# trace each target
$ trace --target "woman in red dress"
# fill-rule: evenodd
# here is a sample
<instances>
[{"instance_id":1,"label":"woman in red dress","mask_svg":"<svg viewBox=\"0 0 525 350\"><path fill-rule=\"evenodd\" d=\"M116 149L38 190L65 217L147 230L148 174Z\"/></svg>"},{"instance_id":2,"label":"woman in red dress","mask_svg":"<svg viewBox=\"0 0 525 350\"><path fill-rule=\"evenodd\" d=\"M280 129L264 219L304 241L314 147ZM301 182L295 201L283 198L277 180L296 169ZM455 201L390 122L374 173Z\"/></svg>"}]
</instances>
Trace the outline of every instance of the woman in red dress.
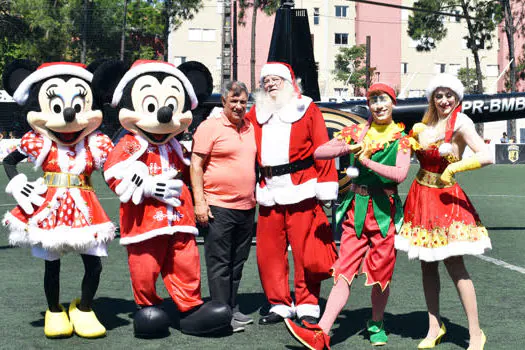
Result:
<instances>
[{"instance_id":1,"label":"woman in red dress","mask_svg":"<svg viewBox=\"0 0 525 350\"><path fill-rule=\"evenodd\" d=\"M404 224L395 242L398 250L406 251L410 259L418 258L421 262L423 286L429 317L429 328L426 338L420 342L418 349L432 348L437 345L447 331L439 315L439 298L440 284L438 268L439 261L443 261L456 287L469 322L470 344L469 349L482 349L486 340L485 336L479 325L475 289L464 264L463 255L479 255L492 247L486 228L482 225L475 209L467 196L454 179L454 173L480 168L493 162L489 151L481 137L477 134L472 120L460 112L464 89L462 83L455 77L441 73L431 81L426 92L429 106L422 122L415 125L412 134L416 141L416 155L420 163L420 169L411 187L406 200L404 212ZM471 158L460 159L467 145L475 153Z\"/></svg>"}]
</instances>

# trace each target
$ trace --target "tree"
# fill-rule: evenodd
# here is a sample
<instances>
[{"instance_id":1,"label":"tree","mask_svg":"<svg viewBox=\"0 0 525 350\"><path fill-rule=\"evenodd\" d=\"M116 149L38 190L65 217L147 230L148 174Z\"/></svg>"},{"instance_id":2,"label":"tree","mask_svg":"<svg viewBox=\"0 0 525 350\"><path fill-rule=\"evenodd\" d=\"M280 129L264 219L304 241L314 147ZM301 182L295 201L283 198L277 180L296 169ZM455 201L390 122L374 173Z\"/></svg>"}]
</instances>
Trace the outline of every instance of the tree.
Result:
<instances>
[{"instance_id":1,"label":"tree","mask_svg":"<svg viewBox=\"0 0 525 350\"><path fill-rule=\"evenodd\" d=\"M477 93L479 90L477 86L476 79L476 70L472 68L468 68L463 67L458 70L458 79L461 81L465 88L465 93ZM484 75L481 79L485 79Z\"/></svg>"},{"instance_id":2,"label":"tree","mask_svg":"<svg viewBox=\"0 0 525 350\"><path fill-rule=\"evenodd\" d=\"M475 93L483 93L483 79L479 54L479 50L492 48L493 33L497 26L502 21L502 9L499 0L418 0L413 6L427 11L415 11L409 18L408 34L413 39L418 41L417 50L429 51L436 47L436 44L446 36L446 29L443 22L445 16L434 11L448 12L455 11L464 17L468 33L464 38L474 57L477 84ZM479 133L483 134L483 125L478 123L477 128Z\"/></svg>"},{"instance_id":3,"label":"tree","mask_svg":"<svg viewBox=\"0 0 525 350\"><path fill-rule=\"evenodd\" d=\"M251 77L250 81L252 90L257 86L255 76L256 52L256 31L257 15L257 11L262 11L269 16L275 14L280 5L278 0L239 0L239 12L238 16L240 25L246 25L245 19L246 11L251 6L253 10L252 14L251 33L251 52L250 65Z\"/></svg>"},{"instance_id":4,"label":"tree","mask_svg":"<svg viewBox=\"0 0 525 350\"><path fill-rule=\"evenodd\" d=\"M355 96L361 88L366 88L366 67L364 64L366 53L366 45L362 44L349 47L340 47L335 59L335 68L332 72L335 76L336 80L344 82L344 84L353 86Z\"/></svg>"}]
</instances>

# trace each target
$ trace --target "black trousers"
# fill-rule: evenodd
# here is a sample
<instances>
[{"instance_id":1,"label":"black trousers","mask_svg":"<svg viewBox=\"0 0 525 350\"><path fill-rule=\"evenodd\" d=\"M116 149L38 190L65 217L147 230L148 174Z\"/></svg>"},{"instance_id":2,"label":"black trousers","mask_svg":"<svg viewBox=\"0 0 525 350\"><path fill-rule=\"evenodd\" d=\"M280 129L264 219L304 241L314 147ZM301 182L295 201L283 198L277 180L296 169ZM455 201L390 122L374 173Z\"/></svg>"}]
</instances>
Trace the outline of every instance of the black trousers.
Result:
<instances>
[{"instance_id":1,"label":"black trousers","mask_svg":"<svg viewBox=\"0 0 525 350\"><path fill-rule=\"evenodd\" d=\"M253 231L255 209L243 210L232 209L215 206L209 206L214 218L209 223L208 233L205 237L204 243L208 282L211 299L224 303L235 309L237 308L236 298L242 274L243 266L249 255Z\"/></svg>"}]
</instances>

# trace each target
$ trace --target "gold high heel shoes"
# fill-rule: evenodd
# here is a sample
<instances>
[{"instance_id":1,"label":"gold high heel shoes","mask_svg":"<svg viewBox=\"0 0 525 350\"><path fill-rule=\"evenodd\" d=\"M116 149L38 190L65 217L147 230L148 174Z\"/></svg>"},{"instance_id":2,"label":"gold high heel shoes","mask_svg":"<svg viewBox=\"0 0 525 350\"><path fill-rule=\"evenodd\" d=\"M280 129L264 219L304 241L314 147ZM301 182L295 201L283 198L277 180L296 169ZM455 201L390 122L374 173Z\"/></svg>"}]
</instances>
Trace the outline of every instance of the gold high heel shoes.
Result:
<instances>
[{"instance_id":1,"label":"gold high heel shoes","mask_svg":"<svg viewBox=\"0 0 525 350\"><path fill-rule=\"evenodd\" d=\"M426 338L421 341L418 346L418 349L428 349L433 348L440 343L442 338L446 333L446 328L443 322L436 338L432 339Z\"/></svg>"}]
</instances>

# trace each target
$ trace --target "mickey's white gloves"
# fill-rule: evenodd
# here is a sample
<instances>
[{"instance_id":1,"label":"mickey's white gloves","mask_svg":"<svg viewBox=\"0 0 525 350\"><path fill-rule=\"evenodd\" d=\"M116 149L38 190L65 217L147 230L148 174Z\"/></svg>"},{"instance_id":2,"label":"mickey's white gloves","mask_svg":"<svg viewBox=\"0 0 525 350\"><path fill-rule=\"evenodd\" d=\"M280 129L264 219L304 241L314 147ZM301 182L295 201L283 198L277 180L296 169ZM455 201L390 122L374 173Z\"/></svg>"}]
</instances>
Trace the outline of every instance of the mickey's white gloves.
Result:
<instances>
[{"instance_id":1,"label":"mickey's white gloves","mask_svg":"<svg viewBox=\"0 0 525 350\"><path fill-rule=\"evenodd\" d=\"M182 192L183 185L183 181L176 179L175 178L178 172L176 170L172 170L156 176L151 176L147 179L144 191L144 195L147 197L153 197L162 202L172 206L177 207L181 205L179 198Z\"/></svg>"},{"instance_id":2,"label":"mickey's white gloves","mask_svg":"<svg viewBox=\"0 0 525 350\"><path fill-rule=\"evenodd\" d=\"M40 206L45 202L45 198L40 195L44 194L48 189L44 182L44 178L40 178L33 182L29 182L25 174L19 174L11 179L6 188L6 193L11 194L14 198L19 206L28 214L33 214L34 210L33 205Z\"/></svg>"},{"instance_id":3,"label":"mickey's white gloves","mask_svg":"<svg viewBox=\"0 0 525 350\"><path fill-rule=\"evenodd\" d=\"M147 166L141 162L136 162L126 169L127 174L119 177L122 181L115 189L116 194L118 195L121 202L126 203L131 199L133 203L137 205L141 203L144 197L153 197L162 202L175 207L182 205L179 199L181 194L183 185L183 181L174 179L177 174L176 169L157 176L150 176Z\"/></svg>"},{"instance_id":4,"label":"mickey's white gloves","mask_svg":"<svg viewBox=\"0 0 525 350\"><path fill-rule=\"evenodd\" d=\"M133 203L137 205L141 203L143 199L145 184L145 179L150 178L148 167L144 163L136 161L130 167L125 169L126 174L120 174L115 178L123 180L115 187L115 192L122 203L127 203L131 198Z\"/></svg>"}]
</instances>

